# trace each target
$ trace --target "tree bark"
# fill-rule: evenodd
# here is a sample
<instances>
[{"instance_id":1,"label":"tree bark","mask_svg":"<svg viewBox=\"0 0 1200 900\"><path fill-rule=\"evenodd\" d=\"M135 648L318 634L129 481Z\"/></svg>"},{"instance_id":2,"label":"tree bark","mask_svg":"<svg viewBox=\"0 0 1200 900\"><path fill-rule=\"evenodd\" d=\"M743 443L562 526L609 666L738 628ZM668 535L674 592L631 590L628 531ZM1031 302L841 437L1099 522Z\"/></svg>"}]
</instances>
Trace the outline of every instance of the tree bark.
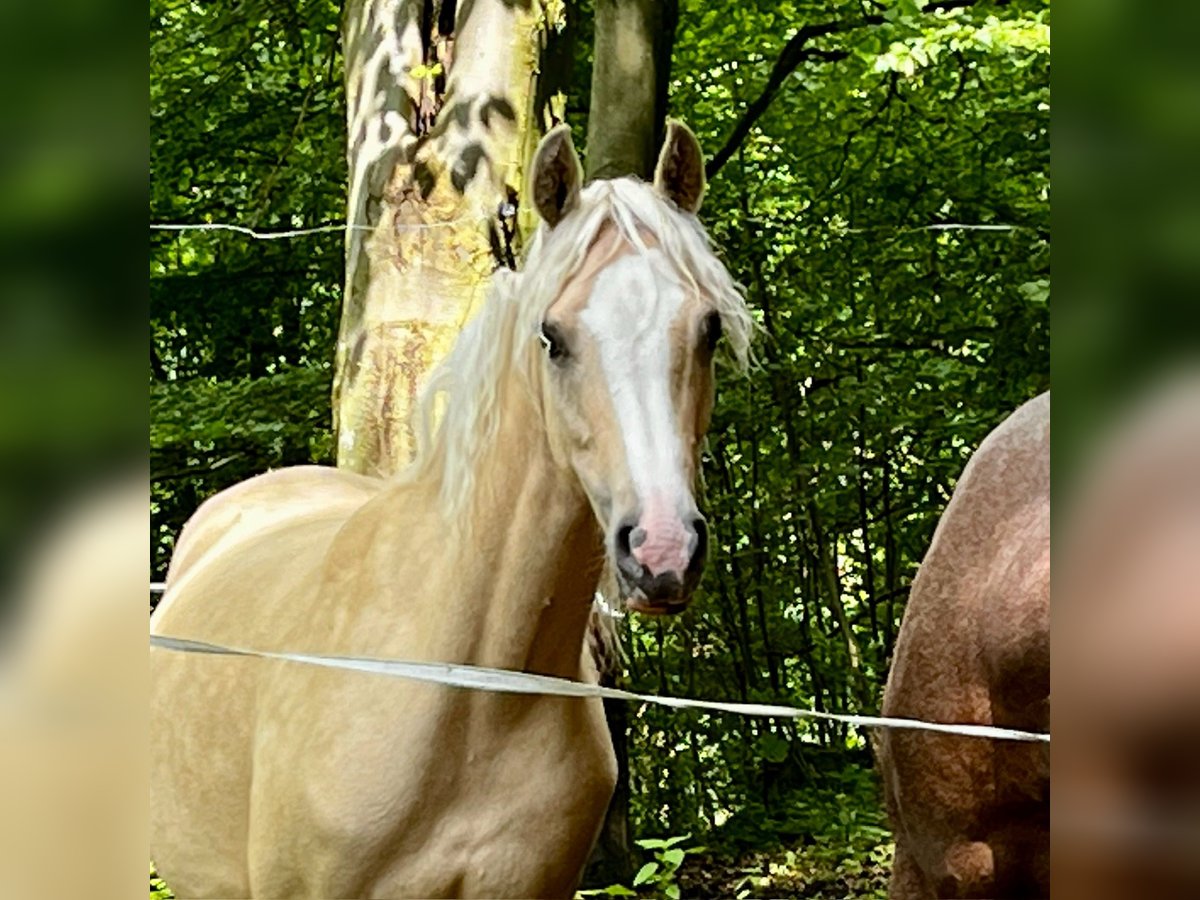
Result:
<instances>
[{"instance_id":1,"label":"tree bark","mask_svg":"<svg viewBox=\"0 0 1200 900\"><path fill-rule=\"evenodd\" d=\"M594 60L586 156L587 180L635 175L648 181L653 174L667 110L670 65L678 14L677 0L596 0Z\"/></svg>"},{"instance_id":2,"label":"tree bark","mask_svg":"<svg viewBox=\"0 0 1200 900\"><path fill-rule=\"evenodd\" d=\"M652 177L664 128L668 97L670 64L678 13L677 0L596 0L594 56L585 164L586 180L634 175L647 180ZM599 838L584 875L584 884L601 886L628 882L634 874L635 864L628 819L629 811L628 725L626 709L606 704L607 722L618 761L618 779ZM618 672L603 672L602 683L616 685Z\"/></svg>"},{"instance_id":3,"label":"tree bark","mask_svg":"<svg viewBox=\"0 0 1200 900\"><path fill-rule=\"evenodd\" d=\"M537 5L487 0L349 0L343 22L346 72L349 184L344 301L337 351L333 402L339 466L385 477L406 465L414 449L409 419L423 375L444 356L485 292L495 266L514 264L518 237L517 204L527 162L537 139L540 111L535 109L535 72L548 29L556 28Z\"/></svg>"},{"instance_id":4,"label":"tree bark","mask_svg":"<svg viewBox=\"0 0 1200 900\"><path fill-rule=\"evenodd\" d=\"M629 822L629 776L628 743L625 737L628 727L628 710L626 701L605 700L603 705L618 764L618 782L584 874L583 884L602 887L618 883L627 884L634 873L635 866ZM613 682L613 678L606 676L603 680Z\"/></svg>"},{"instance_id":5,"label":"tree bark","mask_svg":"<svg viewBox=\"0 0 1200 900\"><path fill-rule=\"evenodd\" d=\"M837 533L826 535L816 503L810 500L806 504L810 526L813 534L814 548L820 575L825 587L828 607L832 613L844 640L851 674L850 688L857 712L869 713L874 705L871 692L866 682L862 666L862 655L848 618L845 605L842 598L842 588L838 568Z\"/></svg>"}]
</instances>

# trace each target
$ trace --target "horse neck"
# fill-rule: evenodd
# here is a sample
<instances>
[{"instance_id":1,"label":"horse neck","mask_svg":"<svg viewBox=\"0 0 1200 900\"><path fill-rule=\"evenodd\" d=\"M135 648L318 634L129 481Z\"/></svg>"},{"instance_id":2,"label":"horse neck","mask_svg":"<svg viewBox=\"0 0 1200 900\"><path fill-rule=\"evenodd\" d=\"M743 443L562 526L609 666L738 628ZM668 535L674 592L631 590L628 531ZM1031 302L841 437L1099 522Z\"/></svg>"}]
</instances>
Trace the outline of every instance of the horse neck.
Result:
<instances>
[{"instance_id":1,"label":"horse neck","mask_svg":"<svg viewBox=\"0 0 1200 900\"><path fill-rule=\"evenodd\" d=\"M463 510L471 518L457 557L463 583L471 583L474 593L464 612L476 623L458 651L475 664L579 678L584 637L603 560L602 535L576 477L556 462L549 445L544 419L535 398L541 394L515 372L509 372L498 396L504 410L496 433L477 457L474 484Z\"/></svg>"}]
</instances>

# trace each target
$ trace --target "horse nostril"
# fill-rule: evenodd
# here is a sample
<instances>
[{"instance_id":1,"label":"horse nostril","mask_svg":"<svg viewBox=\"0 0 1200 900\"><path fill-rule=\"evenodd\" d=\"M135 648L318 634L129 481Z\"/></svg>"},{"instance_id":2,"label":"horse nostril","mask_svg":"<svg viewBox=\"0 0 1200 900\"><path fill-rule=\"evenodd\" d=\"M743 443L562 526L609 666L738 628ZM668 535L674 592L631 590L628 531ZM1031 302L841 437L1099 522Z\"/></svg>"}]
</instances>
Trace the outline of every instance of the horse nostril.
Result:
<instances>
[{"instance_id":1,"label":"horse nostril","mask_svg":"<svg viewBox=\"0 0 1200 900\"><path fill-rule=\"evenodd\" d=\"M646 573L643 567L633 554L633 547L640 546L646 539L645 529L638 527L636 518L630 516L624 520L614 533L613 540L617 571L632 584L636 584Z\"/></svg>"},{"instance_id":2,"label":"horse nostril","mask_svg":"<svg viewBox=\"0 0 1200 900\"><path fill-rule=\"evenodd\" d=\"M697 516L690 522L693 533L689 558L688 571L694 571L702 567L706 557L708 538L708 530L706 520L701 516Z\"/></svg>"},{"instance_id":3,"label":"horse nostril","mask_svg":"<svg viewBox=\"0 0 1200 900\"><path fill-rule=\"evenodd\" d=\"M631 535L635 526L626 524L620 527L616 533L615 542L617 551L620 556L629 556L631 553Z\"/></svg>"}]
</instances>

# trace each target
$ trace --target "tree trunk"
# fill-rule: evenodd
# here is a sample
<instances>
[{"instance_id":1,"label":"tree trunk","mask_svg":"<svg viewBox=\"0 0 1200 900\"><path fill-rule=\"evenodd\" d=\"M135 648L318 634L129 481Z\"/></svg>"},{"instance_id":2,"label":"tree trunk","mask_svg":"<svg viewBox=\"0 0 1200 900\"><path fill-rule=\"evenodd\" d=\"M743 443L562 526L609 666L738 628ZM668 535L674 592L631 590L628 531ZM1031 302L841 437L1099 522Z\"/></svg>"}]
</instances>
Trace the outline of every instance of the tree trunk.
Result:
<instances>
[{"instance_id":1,"label":"tree trunk","mask_svg":"<svg viewBox=\"0 0 1200 900\"><path fill-rule=\"evenodd\" d=\"M842 589L838 566L838 543L836 534L826 535L816 503L810 500L806 505L810 526L812 530L818 567L826 592L827 604L844 639L850 671L850 691L856 707L855 712L868 713L873 709L873 697L864 677L861 652L849 621L842 597Z\"/></svg>"},{"instance_id":2,"label":"tree trunk","mask_svg":"<svg viewBox=\"0 0 1200 900\"><path fill-rule=\"evenodd\" d=\"M617 758L618 772L617 786L608 808L602 828L585 871L583 884L603 887L618 883L627 884L634 873L635 867L629 823L629 783L628 744L625 738L628 726L628 711L626 701L604 700L605 715ZM605 676L603 680L613 682L612 676Z\"/></svg>"},{"instance_id":3,"label":"tree trunk","mask_svg":"<svg viewBox=\"0 0 1200 900\"><path fill-rule=\"evenodd\" d=\"M389 475L410 460L414 447L408 420L423 376L446 352L483 296L496 265L514 265L517 249L517 203L528 159L537 140L540 111L535 110L535 72L548 29L556 27L539 5L483 0L349 0L343 23L347 103L349 184L344 301L337 351L333 402L339 466L375 475Z\"/></svg>"},{"instance_id":4,"label":"tree trunk","mask_svg":"<svg viewBox=\"0 0 1200 900\"><path fill-rule=\"evenodd\" d=\"M633 175L650 180L657 157L667 109L670 66L678 13L677 0L596 0L594 61L586 154L586 173L588 180Z\"/></svg>"},{"instance_id":5,"label":"tree trunk","mask_svg":"<svg viewBox=\"0 0 1200 900\"><path fill-rule=\"evenodd\" d=\"M587 180L635 175L647 180L652 177L664 128L668 94L670 64L677 18L677 0L596 0L594 58L585 165ZM635 871L629 816L628 720L626 708L606 703L606 717L618 763L618 779L598 841L584 875L584 884L598 886L629 882ZM618 671L602 672L602 683L616 686Z\"/></svg>"}]
</instances>

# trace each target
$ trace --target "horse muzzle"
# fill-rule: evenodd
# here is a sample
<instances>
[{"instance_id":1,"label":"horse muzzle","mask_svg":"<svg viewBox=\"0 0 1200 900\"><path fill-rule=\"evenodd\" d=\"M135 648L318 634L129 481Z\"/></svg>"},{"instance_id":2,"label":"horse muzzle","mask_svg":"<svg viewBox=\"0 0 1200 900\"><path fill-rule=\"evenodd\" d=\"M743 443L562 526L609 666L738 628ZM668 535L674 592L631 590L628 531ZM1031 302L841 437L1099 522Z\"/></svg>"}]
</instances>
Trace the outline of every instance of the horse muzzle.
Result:
<instances>
[{"instance_id":1,"label":"horse muzzle","mask_svg":"<svg viewBox=\"0 0 1200 900\"><path fill-rule=\"evenodd\" d=\"M686 608L699 581L707 554L708 533L705 519L698 514L682 520L667 523L637 522L631 517L624 520L614 534L613 553L618 583L629 609L647 615L675 614Z\"/></svg>"}]
</instances>

